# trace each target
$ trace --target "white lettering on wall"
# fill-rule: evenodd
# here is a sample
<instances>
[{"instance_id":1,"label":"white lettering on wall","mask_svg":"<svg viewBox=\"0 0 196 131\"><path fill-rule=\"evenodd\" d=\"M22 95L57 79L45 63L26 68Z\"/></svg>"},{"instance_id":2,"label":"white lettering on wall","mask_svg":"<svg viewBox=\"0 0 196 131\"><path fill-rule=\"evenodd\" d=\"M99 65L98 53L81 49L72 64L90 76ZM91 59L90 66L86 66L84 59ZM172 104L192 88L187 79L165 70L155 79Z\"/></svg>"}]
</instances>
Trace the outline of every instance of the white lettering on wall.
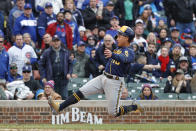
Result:
<instances>
[{"instance_id":1,"label":"white lettering on wall","mask_svg":"<svg viewBox=\"0 0 196 131\"><path fill-rule=\"evenodd\" d=\"M72 121L74 122L75 121L79 121L79 108L72 108Z\"/></svg>"},{"instance_id":2,"label":"white lettering on wall","mask_svg":"<svg viewBox=\"0 0 196 131\"><path fill-rule=\"evenodd\" d=\"M61 123L59 124L62 124L66 122L67 123L69 123L69 112L66 112L65 116L64 114L61 114Z\"/></svg>"},{"instance_id":3,"label":"white lettering on wall","mask_svg":"<svg viewBox=\"0 0 196 131\"><path fill-rule=\"evenodd\" d=\"M79 108L72 108L72 121L69 120L70 114L70 112L66 112L65 114L56 115L52 115L52 124L61 124L73 122L78 122L80 121L82 123L97 124L101 124L103 123L103 119L102 118L98 118L98 116L96 115L92 115L92 113L84 112L79 110Z\"/></svg>"},{"instance_id":4,"label":"white lettering on wall","mask_svg":"<svg viewBox=\"0 0 196 131\"><path fill-rule=\"evenodd\" d=\"M80 112L80 122L85 122L87 121L83 119L85 119L86 112Z\"/></svg>"}]
</instances>

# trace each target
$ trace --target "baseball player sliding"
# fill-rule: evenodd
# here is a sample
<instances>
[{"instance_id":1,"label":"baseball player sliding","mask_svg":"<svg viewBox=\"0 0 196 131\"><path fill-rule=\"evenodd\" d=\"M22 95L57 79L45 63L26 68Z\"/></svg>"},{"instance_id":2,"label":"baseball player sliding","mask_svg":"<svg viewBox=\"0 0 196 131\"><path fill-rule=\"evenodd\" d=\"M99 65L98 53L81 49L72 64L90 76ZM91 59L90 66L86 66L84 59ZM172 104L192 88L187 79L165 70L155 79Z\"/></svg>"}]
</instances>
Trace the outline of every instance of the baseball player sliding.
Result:
<instances>
[{"instance_id":1,"label":"baseball player sliding","mask_svg":"<svg viewBox=\"0 0 196 131\"><path fill-rule=\"evenodd\" d=\"M126 26L122 26L119 31L117 38L118 46L119 47L112 52L108 49L105 49L104 53L105 57L110 58L106 66L104 73L93 79L88 82L77 91L70 96L62 103L58 105L51 99L53 98L49 98L48 102L51 107L58 113L70 105L78 102L83 98L88 95L90 95L98 93L103 93L104 91L107 101L108 99L108 113L116 117L123 115L131 111L136 111L143 112L143 110L140 105L134 104L126 106L119 106L119 102L122 88L125 86L124 79L125 76L127 75L130 64L130 63L134 61L134 52L130 49L128 48L135 35L133 30L130 27Z\"/></svg>"}]
</instances>

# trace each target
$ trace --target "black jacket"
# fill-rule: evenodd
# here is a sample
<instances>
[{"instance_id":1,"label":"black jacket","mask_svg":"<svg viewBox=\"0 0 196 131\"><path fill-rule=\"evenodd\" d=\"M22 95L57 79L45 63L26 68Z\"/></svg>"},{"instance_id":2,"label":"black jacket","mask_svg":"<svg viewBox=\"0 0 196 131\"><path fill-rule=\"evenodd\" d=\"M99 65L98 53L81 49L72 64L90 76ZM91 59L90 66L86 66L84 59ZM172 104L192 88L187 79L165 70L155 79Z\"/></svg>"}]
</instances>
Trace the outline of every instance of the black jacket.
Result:
<instances>
[{"instance_id":1,"label":"black jacket","mask_svg":"<svg viewBox=\"0 0 196 131\"><path fill-rule=\"evenodd\" d=\"M84 19L85 27L92 30L94 26L95 27L97 24L98 26L98 20L96 19L96 15L94 11L89 7L88 7L84 10L83 10L82 14Z\"/></svg>"},{"instance_id":2,"label":"black jacket","mask_svg":"<svg viewBox=\"0 0 196 131\"><path fill-rule=\"evenodd\" d=\"M195 0L164 0L163 3L165 8L165 12L166 16L170 19L174 19L176 22L189 23L193 21L193 13L195 13L196 15L196 4Z\"/></svg>"},{"instance_id":3,"label":"black jacket","mask_svg":"<svg viewBox=\"0 0 196 131\"><path fill-rule=\"evenodd\" d=\"M86 62L85 67L85 76L88 77L92 74L93 77L95 77L101 74L101 72L99 72L99 70L96 66L95 60L92 58L88 58L90 59Z\"/></svg>"},{"instance_id":4,"label":"black jacket","mask_svg":"<svg viewBox=\"0 0 196 131\"><path fill-rule=\"evenodd\" d=\"M175 87L173 88L172 82L171 82L167 80L166 83L164 90L164 93L175 93L176 88ZM185 82L187 83L186 86L181 85L183 86L182 87L180 91L180 93L192 93L190 85L190 82L188 81Z\"/></svg>"}]
</instances>

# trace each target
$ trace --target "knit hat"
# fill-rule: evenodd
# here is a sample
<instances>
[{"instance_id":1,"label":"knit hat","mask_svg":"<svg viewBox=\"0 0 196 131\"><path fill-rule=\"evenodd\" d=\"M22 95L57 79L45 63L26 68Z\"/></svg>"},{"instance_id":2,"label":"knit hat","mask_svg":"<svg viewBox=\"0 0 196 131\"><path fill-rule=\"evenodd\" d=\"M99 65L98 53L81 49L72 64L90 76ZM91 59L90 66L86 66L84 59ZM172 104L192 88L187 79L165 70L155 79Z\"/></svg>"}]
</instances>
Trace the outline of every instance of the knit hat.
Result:
<instances>
[{"instance_id":1,"label":"knit hat","mask_svg":"<svg viewBox=\"0 0 196 131\"><path fill-rule=\"evenodd\" d=\"M46 87L47 85L54 89L54 84L55 84L53 80L48 81L45 85Z\"/></svg>"},{"instance_id":2,"label":"knit hat","mask_svg":"<svg viewBox=\"0 0 196 131\"><path fill-rule=\"evenodd\" d=\"M144 84L142 88L142 93L145 87L146 89L146 87L150 89L152 93L152 87L148 84Z\"/></svg>"}]
</instances>

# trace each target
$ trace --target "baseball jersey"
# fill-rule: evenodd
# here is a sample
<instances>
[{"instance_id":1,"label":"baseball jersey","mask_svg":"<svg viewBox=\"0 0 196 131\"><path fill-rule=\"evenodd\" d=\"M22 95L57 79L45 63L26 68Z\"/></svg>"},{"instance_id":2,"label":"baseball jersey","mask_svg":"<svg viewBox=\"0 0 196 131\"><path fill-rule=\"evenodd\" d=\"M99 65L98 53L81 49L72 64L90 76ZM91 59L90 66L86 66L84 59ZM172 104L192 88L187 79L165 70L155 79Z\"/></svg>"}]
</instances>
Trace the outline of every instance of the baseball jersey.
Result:
<instances>
[{"instance_id":1,"label":"baseball jersey","mask_svg":"<svg viewBox=\"0 0 196 131\"><path fill-rule=\"evenodd\" d=\"M10 65L12 63L16 63L18 68L18 74L22 75L22 69L26 62L29 62L27 61L31 62L31 59L34 58L35 58L36 60L37 56L34 50L31 46L24 44L22 48L19 48L15 43L15 45L11 47L8 51L9 57L9 61Z\"/></svg>"},{"instance_id":2,"label":"baseball jersey","mask_svg":"<svg viewBox=\"0 0 196 131\"><path fill-rule=\"evenodd\" d=\"M130 68L130 63L134 61L134 54L133 50L128 48L129 47L118 47L118 48L114 50L111 57L106 65L105 71L108 73L121 77L123 77L127 75L128 74L129 66Z\"/></svg>"}]
</instances>

